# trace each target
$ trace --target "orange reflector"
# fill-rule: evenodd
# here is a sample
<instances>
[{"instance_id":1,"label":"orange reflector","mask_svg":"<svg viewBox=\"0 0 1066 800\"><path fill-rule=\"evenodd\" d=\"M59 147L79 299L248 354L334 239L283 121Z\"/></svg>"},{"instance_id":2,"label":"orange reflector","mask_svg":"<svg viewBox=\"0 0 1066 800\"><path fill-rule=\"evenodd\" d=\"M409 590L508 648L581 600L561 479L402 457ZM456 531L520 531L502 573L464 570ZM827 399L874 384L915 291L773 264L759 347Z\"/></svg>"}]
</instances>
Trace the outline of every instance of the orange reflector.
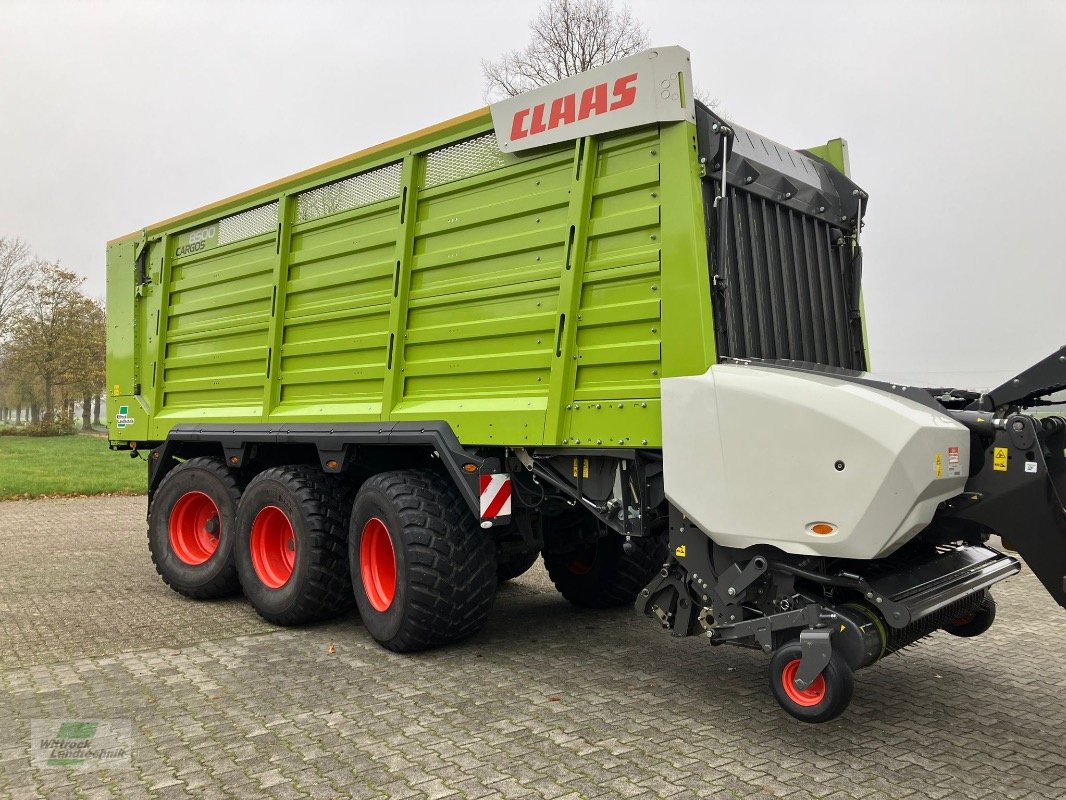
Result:
<instances>
[{"instance_id":1,"label":"orange reflector","mask_svg":"<svg viewBox=\"0 0 1066 800\"><path fill-rule=\"evenodd\" d=\"M326 467L331 470L335 470L338 466L338 462L335 460L330 460L326 462Z\"/></svg>"},{"instance_id":2,"label":"orange reflector","mask_svg":"<svg viewBox=\"0 0 1066 800\"><path fill-rule=\"evenodd\" d=\"M467 463L462 465L462 469L468 473L473 473L477 472L477 466L471 463Z\"/></svg>"},{"instance_id":3,"label":"orange reflector","mask_svg":"<svg viewBox=\"0 0 1066 800\"><path fill-rule=\"evenodd\" d=\"M240 460L238 456L232 456L229 458L229 462L233 465L238 465L239 461Z\"/></svg>"},{"instance_id":4,"label":"orange reflector","mask_svg":"<svg viewBox=\"0 0 1066 800\"><path fill-rule=\"evenodd\" d=\"M826 523L817 523L810 526L810 531L815 534L822 535L827 535L835 532L835 527Z\"/></svg>"}]
</instances>

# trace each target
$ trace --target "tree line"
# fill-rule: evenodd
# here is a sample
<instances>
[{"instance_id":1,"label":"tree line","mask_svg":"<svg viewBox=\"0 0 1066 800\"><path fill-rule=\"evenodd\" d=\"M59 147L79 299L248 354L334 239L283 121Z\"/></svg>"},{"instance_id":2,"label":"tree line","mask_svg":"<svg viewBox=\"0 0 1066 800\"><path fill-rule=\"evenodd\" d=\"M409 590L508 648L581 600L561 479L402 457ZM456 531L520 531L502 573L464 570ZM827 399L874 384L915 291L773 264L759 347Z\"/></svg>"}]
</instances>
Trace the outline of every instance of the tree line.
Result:
<instances>
[{"instance_id":1,"label":"tree line","mask_svg":"<svg viewBox=\"0 0 1066 800\"><path fill-rule=\"evenodd\" d=\"M76 407L81 405L81 425L84 430L100 423L100 408L105 381L106 323L103 303L86 295L83 289L84 278L56 263L49 263L36 257L27 243L18 238L0 236L0 421L18 425L27 424L42 432L72 431L75 427Z\"/></svg>"}]
</instances>

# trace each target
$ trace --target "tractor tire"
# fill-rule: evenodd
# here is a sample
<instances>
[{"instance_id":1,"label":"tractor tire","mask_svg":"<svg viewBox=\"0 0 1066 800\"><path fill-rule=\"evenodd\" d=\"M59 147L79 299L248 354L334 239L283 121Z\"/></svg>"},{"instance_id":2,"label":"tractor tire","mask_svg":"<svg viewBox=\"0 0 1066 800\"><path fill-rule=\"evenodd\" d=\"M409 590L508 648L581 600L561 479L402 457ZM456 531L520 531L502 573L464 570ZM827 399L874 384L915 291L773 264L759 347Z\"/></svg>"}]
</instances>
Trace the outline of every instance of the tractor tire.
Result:
<instances>
[{"instance_id":1,"label":"tractor tire","mask_svg":"<svg viewBox=\"0 0 1066 800\"><path fill-rule=\"evenodd\" d=\"M151 557L157 571L165 583L180 594L196 599L213 599L236 594L240 589L234 558L234 542L236 538L236 518L241 489L233 474L220 459L197 457L180 463L165 476L152 498L148 516L148 540Z\"/></svg>"},{"instance_id":2,"label":"tractor tire","mask_svg":"<svg viewBox=\"0 0 1066 800\"><path fill-rule=\"evenodd\" d=\"M413 652L446 644L477 634L487 622L497 587L497 565L494 541L478 525L451 479L425 469L383 472L368 479L360 489L353 508L349 539L349 559L352 585L361 617L369 634L384 647L397 652Z\"/></svg>"},{"instance_id":3,"label":"tractor tire","mask_svg":"<svg viewBox=\"0 0 1066 800\"><path fill-rule=\"evenodd\" d=\"M575 606L587 608L602 609L622 606L634 603L638 595L663 565L667 552L665 540L661 537L633 538L633 552L627 555L623 548L624 538L613 532L577 550L563 553L544 553L543 558L549 577L562 596Z\"/></svg>"},{"instance_id":4,"label":"tractor tire","mask_svg":"<svg viewBox=\"0 0 1066 800\"><path fill-rule=\"evenodd\" d=\"M803 690L797 689L792 682L802 658L803 650L799 640L793 640L778 648L771 660L770 669L770 685L773 696L785 711L797 719L809 723L818 723L830 721L844 712L850 703L854 688L853 672L839 651L833 651L828 665L809 687Z\"/></svg>"},{"instance_id":5,"label":"tractor tire","mask_svg":"<svg viewBox=\"0 0 1066 800\"><path fill-rule=\"evenodd\" d=\"M527 572L537 561L540 554L539 549L529 551L522 551L504 554L498 554L497 579L500 583L516 578Z\"/></svg>"},{"instance_id":6,"label":"tractor tire","mask_svg":"<svg viewBox=\"0 0 1066 800\"><path fill-rule=\"evenodd\" d=\"M270 468L257 475L247 486L238 508L235 558L240 582L246 596L260 616L271 623L288 626L331 618L349 610L354 604L349 583L346 540L352 493L337 478L324 475L316 468L297 465Z\"/></svg>"},{"instance_id":7,"label":"tractor tire","mask_svg":"<svg viewBox=\"0 0 1066 800\"><path fill-rule=\"evenodd\" d=\"M943 630L952 635L963 638L969 638L978 636L986 632L992 625L996 616L996 604L991 594L986 593L986 597L979 607L972 612L943 626Z\"/></svg>"}]
</instances>

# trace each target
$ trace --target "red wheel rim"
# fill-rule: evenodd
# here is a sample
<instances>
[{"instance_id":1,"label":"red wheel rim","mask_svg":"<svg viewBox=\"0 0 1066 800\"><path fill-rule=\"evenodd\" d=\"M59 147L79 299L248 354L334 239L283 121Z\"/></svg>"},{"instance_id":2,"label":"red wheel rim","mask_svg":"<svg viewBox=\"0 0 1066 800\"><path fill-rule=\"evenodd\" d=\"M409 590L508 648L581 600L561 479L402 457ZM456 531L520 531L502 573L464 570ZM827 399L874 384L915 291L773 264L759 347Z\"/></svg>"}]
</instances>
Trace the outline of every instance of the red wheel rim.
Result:
<instances>
[{"instance_id":1,"label":"red wheel rim","mask_svg":"<svg viewBox=\"0 0 1066 800\"><path fill-rule=\"evenodd\" d=\"M786 665L782 672L782 684L786 695L792 702L804 707L812 707L817 705L825 699L826 687L823 675L819 674L808 688L802 690L795 688L794 681L801 659L794 659Z\"/></svg>"},{"instance_id":2,"label":"red wheel rim","mask_svg":"<svg viewBox=\"0 0 1066 800\"><path fill-rule=\"evenodd\" d=\"M371 606L378 612L384 612L390 607L395 597L396 585L396 559L394 546L387 527L381 519L375 517L368 520L362 531L360 545L360 569L363 586Z\"/></svg>"},{"instance_id":3,"label":"red wheel rim","mask_svg":"<svg viewBox=\"0 0 1066 800\"><path fill-rule=\"evenodd\" d=\"M595 559L595 547L593 546L576 556L567 564L567 568L570 573L580 576L585 575L591 572L593 568Z\"/></svg>"},{"instance_id":4,"label":"red wheel rim","mask_svg":"<svg viewBox=\"0 0 1066 800\"><path fill-rule=\"evenodd\" d=\"M169 537L171 548L179 560L189 565L196 566L207 562L217 550L221 533L221 526L219 510L213 500L204 492L194 491L182 495L172 509L169 520Z\"/></svg>"},{"instance_id":5,"label":"red wheel rim","mask_svg":"<svg viewBox=\"0 0 1066 800\"><path fill-rule=\"evenodd\" d=\"M286 513L276 506L266 506L259 511L252 525L250 541L251 558L254 571L263 584L273 589L281 588L288 582L293 573L296 555L296 543L293 527Z\"/></svg>"}]
</instances>

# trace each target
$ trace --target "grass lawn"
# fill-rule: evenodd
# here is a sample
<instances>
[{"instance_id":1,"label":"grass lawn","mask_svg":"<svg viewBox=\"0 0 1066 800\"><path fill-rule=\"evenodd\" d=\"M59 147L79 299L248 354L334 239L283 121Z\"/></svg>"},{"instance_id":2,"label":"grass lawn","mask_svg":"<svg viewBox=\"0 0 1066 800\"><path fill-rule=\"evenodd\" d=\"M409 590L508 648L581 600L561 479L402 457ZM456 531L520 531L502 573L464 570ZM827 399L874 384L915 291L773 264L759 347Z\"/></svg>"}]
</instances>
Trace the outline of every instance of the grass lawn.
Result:
<instances>
[{"instance_id":1,"label":"grass lawn","mask_svg":"<svg viewBox=\"0 0 1066 800\"><path fill-rule=\"evenodd\" d=\"M147 466L144 460L130 458L128 452L109 451L106 437L91 435L73 435L52 437L0 436L0 500L45 496L70 496L104 494L140 494L146 492Z\"/></svg>"}]
</instances>

